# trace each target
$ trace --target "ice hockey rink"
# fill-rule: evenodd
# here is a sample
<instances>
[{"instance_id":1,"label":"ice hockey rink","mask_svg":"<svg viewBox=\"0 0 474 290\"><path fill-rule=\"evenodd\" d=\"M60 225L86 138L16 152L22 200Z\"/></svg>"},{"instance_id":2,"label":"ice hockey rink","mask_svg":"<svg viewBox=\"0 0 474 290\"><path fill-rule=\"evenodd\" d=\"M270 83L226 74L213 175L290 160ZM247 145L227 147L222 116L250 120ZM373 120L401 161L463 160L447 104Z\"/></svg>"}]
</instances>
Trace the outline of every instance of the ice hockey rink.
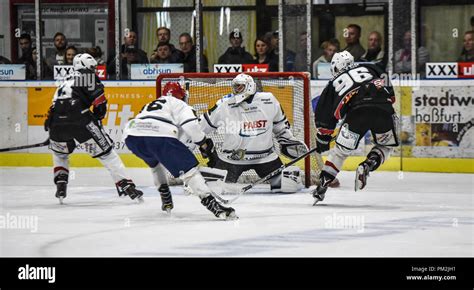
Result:
<instances>
[{"instance_id":1,"label":"ice hockey rink","mask_svg":"<svg viewBox=\"0 0 474 290\"><path fill-rule=\"evenodd\" d=\"M342 172L340 176L341 188L329 190L323 203L312 207L312 198L307 189L301 193L285 195L269 194L265 184L240 197L233 205L240 218L234 221L218 220L201 205L197 197L185 195L180 185L172 188L175 207L170 217L160 210L161 200L152 183L151 175L147 169L128 169L134 180L144 191L145 203L139 204L127 198L119 198L112 181L106 170L101 168L76 168L69 185L68 196L62 206L54 196L55 187L52 183L51 168L1 168L0 207L0 256L62 257L67 256L131 256L216 257L257 256L261 257L382 256L474 256L474 202L473 198L474 178L473 174L460 174L377 172L372 173L367 189L357 192L353 192L353 172Z\"/></svg>"}]
</instances>

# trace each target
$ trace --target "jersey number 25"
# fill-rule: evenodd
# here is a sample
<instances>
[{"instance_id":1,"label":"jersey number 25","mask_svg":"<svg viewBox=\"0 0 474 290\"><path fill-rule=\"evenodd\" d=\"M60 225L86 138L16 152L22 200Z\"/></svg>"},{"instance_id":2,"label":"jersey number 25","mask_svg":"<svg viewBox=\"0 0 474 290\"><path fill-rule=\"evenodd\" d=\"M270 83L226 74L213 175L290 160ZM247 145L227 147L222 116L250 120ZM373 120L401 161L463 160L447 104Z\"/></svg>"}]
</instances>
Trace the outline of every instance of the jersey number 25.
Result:
<instances>
[{"instance_id":1,"label":"jersey number 25","mask_svg":"<svg viewBox=\"0 0 474 290\"><path fill-rule=\"evenodd\" d=\"M352 69L336 78L333 82L334 87L336 92L339 96L343 96L348 90L352 88L354 84L358 83L362 83L369 80L373 78L372 74L368 70L366 67L357 67L359 68Z\"/></svg>"}]
</instances>

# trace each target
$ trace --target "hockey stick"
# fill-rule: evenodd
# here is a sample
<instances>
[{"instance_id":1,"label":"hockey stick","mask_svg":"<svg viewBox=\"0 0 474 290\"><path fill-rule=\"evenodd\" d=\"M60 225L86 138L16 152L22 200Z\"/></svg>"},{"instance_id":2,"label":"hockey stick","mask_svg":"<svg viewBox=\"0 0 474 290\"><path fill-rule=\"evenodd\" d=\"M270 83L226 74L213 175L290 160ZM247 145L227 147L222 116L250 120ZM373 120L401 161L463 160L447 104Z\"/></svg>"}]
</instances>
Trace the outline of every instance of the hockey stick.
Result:
<instances>
[{"instance_id":1,"label":"hockey stick","mask_svg":"<svg viewBox=\"0 0 474 290\"><path fill-rule=\"evenodd\" d=\"M241 189L237 196L231 199L226 201L222 201L223 203L228 204L232 203L236 200L244 193L252 188L256 185L263 183L280 174L285 168L290 166L305 158L317 150L317 147L315 147L303 154L289 162L283 165L274 171L270 173L266 176L258 180L253 183L246 186Z\"/></svg>"},{"instance_id":2,"label":"hockey stick","mask_svg":"<svg viewBox=\"0 0 474 290\"><path fill-rule=\"evenodd\" d=\"M50 144L50 139L48 138L47 140L41 143L33 144L29 145L25 145L16 147L4 148L0 149L0 152L5 152L18 150L27 149L33 148L46 146Z\"/></svg>"}]
</instances>

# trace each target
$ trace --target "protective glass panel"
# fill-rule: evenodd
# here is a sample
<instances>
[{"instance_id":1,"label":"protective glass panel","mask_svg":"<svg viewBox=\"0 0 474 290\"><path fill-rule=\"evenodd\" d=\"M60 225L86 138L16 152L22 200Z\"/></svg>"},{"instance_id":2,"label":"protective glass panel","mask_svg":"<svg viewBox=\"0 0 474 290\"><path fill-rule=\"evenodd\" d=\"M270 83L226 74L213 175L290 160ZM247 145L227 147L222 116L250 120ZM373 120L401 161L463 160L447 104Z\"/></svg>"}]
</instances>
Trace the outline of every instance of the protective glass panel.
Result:
<instances>
[{"instance_id":1,"label":"protective glass panel","mask_svg":"<svg viewBox=\"0 0 474 290\"><path fill-rule=\"evenodd\" d=\"M19 78L23 78L23 73L26 80L33 80L37 79L37 67L36 63L37 59L36 40L36 29L34 8L34 4L28 5L15 5L14 8L17 14L17 21L14 28L14 32L11 36L10 42L13 48L11 59L0 57L0 64L8 64L25 65L14 69L14 71L20 70ZM0 56L5 55L7 49L4 45L1 49L5 52L0 52ZM2 40L0 38L0 45Z\"/></svg>"},{"instance_id":2,"label":"protective glass panel","mask_svg":"<svg viewBox=\"0 0 474 290\"><path fill-rule=\"evenodd\" d=\"M256 38L256 12L247 10L236 10L230 7L223 7L218 11L204 11L202 20L203 38L203 53L206 55L209 62L209 71L214 71L214 64L238 64L253 63L255 51L254 48L254 42Z\"/></svg>"},{"instance_id":3,"label":"protective glass panel","mask_svg":"<svg viewBox=\"0 0 474 290\"><path fill-rule=\"evenodd\" d=\"M64 4L42 4L41 16L42 26L42 79L56 79L64 76L67 72L67 68L62 67L72 65L72 60L77 53L82 53L86 52L92 55L96 59L98 64L105 66L108 55L109 47L113 47L113 33L109 33L108 20L109 10L107 4ZM25 15L30 15L34 18L34 11L25 11Z\"/></svg>"},{"instance_id":4,"label":"protective glass panel","mask_svg":"<svg viewBox=\"0 0 474 290\"><path fill-rule=\"evenodd\" d=\"M307 20L307 10L306 1L292 1L286 3L283 7L283 28L284 34L283 38L284 44L284 49L283 53L284 57L284 65L283 67L284 71L309 72L310 64L307 59L308 52L307 49Z\"/></svg>"}]
</instances>

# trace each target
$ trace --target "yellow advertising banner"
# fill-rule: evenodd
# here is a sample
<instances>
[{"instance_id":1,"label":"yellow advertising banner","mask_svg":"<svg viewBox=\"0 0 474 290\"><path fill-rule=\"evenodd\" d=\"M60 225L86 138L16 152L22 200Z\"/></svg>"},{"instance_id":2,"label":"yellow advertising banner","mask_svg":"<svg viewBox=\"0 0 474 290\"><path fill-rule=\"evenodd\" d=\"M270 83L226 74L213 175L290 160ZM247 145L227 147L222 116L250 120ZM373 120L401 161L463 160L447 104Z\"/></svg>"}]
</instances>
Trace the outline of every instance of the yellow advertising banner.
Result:
<instances>
[{"instance_id":1,"label":"yellow advertising banner","mask_svg":"<svg viewBox=\"0 0 474 290\"><path fill-rule=\"evenodd\" d=\"M113 127L114 126L118 126L123 127L127 121L138 113L144 105L155 99L155 87L106 87L105 90L106 97L108 101L108 112L103 122L104 125ZM51 104L54 93L57 88L45 87L40 88L28 88L28 126L43 126L47 112Z\"/></svg>"}]
</instances>

